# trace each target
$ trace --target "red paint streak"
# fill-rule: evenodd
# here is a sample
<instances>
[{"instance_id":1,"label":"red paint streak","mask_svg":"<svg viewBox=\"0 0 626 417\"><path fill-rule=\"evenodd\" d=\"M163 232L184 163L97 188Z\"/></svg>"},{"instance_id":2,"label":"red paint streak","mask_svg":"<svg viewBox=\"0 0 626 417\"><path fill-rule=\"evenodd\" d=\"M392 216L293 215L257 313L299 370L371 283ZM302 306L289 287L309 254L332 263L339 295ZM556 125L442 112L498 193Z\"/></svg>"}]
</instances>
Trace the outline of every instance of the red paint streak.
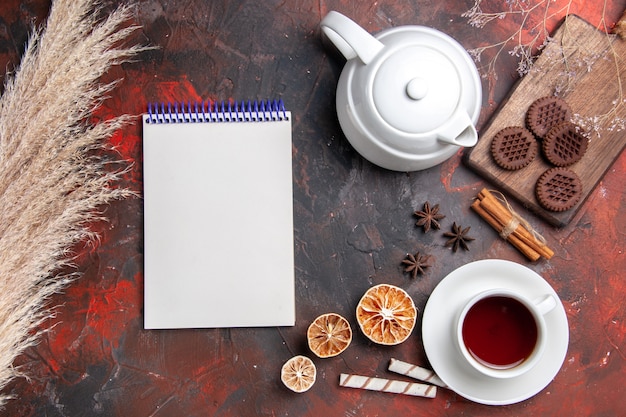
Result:
<instances>
[{"instance_id":1,"label":"red paint streak","mask_svg":"<svg viewBox=\"0 0 626 417\"><path fill-rule=\"evenodd\" d=\"M199 101L204 100L198 94L189 80L184 76L174 81L154 81L156 80L147 81L142 85L137 87L138 91L135 93L145 97L144 108L140 110L143 112L147 111L147 103L176 102ZM136 103L140 101L135 98L128 97L129 101Z\"/></svg>"},{"instance_id":2,"label":"red paint streak","mask_svg":"<svg viewBox=\"0 0 626 417\"><path fill-rule=\"evenodd\" d=\"M128 132L124 130L118 130L109 140L109 144L115 151L119 153L121 159L131 161L137 157L139 148L141 144L141 138L139 135Z\"/></svg>"},{"instance_id":3,"label":"red paint streak","mask_svg":"<svg viewBox=\"0 0 626 417\"><path fill-rule=\"evenodd\" d=\"M462 164L462 158L461 156L465 149L461 149L454 155L440 165L440 179L446 191L450 193L459 192L475 189L481 184L481 182L469 183L465 183L456 187L452 184L454 175L456 171Z\"/></svg>"},{"instance_id":4,"label":"red paint streak","mask_svg":"<svg viewBox=\"0 0 626 417\"><path fill-rule=\"evenodd\" d=\"M138 290L135 284L129 281L119 281L114 287L95 293L90 302L87 313L87 320L86 325L95 331L99 337L111 342L113 348L119 347L119 336L124 334L129 321L137 317L139 310L135 303Z\"/></svg>"},{"instance_id":5,"label":"red paint streak","mask_svg":"<svg viewBox=\"0 0 626 417\"><path fill-rule=\"evenodd\" d=\"M452 184L452 178L454 173L459 166L461 161L458 154L449 159L445 161L441 164L440 177L442 183L445 189L449 192L453 190Z\"/></svg>"},{"instance_id":6,"label":"red paint streak","mask_svg":"<svg viewBox=\"0 0 626 417\"><path fill-rule=\"evenodd\" d=\"M101 352L103 346L107 346L107 350L119 348L120 337L126 333L126 329L130 322L139 318L141 314L140 298L142 277L134 277L133 281L119 279L111 285L107 283L99 283L95 288L86 284L69 286L64 295L65 305L59 309L59 314L54 325L48 335L50 355L46 360L55 373L61 370L67 364L58 362L53 358L62 358L63 362L71 362L74 355L80 356L90 352Z\"/></svg>"}]
</instances>

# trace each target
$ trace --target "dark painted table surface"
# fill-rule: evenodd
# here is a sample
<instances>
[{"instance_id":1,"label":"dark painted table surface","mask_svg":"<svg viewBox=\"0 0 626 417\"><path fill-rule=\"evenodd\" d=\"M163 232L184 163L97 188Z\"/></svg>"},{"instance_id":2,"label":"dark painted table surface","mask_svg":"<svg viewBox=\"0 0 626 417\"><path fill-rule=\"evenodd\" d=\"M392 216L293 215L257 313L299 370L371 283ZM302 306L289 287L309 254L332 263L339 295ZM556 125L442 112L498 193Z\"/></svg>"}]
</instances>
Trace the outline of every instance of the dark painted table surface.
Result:
<instances>
[{"instance_id":1,"label":"dark painted table surface","mask_svg":"<svg viewBox=\"0 0 626 417\"><path fill-rule=\"evenodd\" d=\"M61 305L43 340L16 360L31 378L15 380L6 390L16 396L2 413L9 416L370 416L519 415L626 416L626 204L624 190L626 155L620 155L569 226L557 230L522 210L557 253L552 259L529 263L468 208L479 190L490 185L463 165L461 152L439 166L421 172L395 173L371 165L353 150L341 132L334 109L335 85L344 62L323 47L318 27L320 19L333 8L349 16L371 32L398 25L417 24L435 27L457 38L468 49L498 43L520 26L520 17L507 17L480 29L472 28L462 14L472 6L472 0L439 2L399 0L359 1L262 1L150 0L135 2L136 22L144 27L133 40L160 46L132 63L111 70L110 78L124 78L102 110L104 116L144 112L148 102L174 100L283 98L293 115L293 162L296 307L297 325L282 328L145 331L142 325L143 272L142 201L139 197L114 203L104 211L111 221L93 226L102 236L101 241L78 254L78 265L84 276L51 301ZM489 258L507 259L526 265L544 277L560 295L569 321L570 342L563 366L553 381L537 395L521 403L505 406L487 406L471 402L452 392L441 388L435 400L340 388L337 377L344 372L385 377L391 356L428 367L420 332L421 320L409 340L395 347L374 346L359 332L353 311L364 290L377 283L392 283L409 291L421 312L435 286L452 270L469 262ZM319 379L309 392L295 395L283 386L278 376L283 363L295 354L309 354L305 337L307 326L317 315L332 311L346 316L355 330L352 346L338 357L316 361ZM17 64L31 23L42 24L50 8L49 0L4 0L0 8L0 66L11 69ZM472 227L470 251L451 252L440 232L425 233L414 226L413 212L426 201L440 204L449 221ZM517 80L517 59L504 50L494 65L497 76L483 79L484 98L479 131ZM136 123L111 139L123 157L136 162L121 185L142 192L141 126ZM569 1L570 10L596 25L612 26L626 7L624 0L590 1ZM434 265L414 280L399 266L406 253L420 251L433 255ZM254 273L254 265L245 265L246 235L241 238L242 266ZM506 0L487 2L493 10L508 9ZM547 22L549 30L555 27L562 13ZM554 11L568 4L568 0L555 0Z\"/></svg>"}]
</instances>

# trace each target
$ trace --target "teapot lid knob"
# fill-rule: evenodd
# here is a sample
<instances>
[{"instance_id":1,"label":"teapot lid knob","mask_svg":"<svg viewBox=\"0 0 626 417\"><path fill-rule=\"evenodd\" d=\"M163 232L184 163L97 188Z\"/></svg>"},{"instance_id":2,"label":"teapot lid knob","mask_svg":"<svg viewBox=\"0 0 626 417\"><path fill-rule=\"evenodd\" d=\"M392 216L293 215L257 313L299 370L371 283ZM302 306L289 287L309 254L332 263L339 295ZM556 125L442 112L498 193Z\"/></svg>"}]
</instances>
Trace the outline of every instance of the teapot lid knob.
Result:
<instances>
[{"instance_id":1,"label":"teapot lid knob","mask_svg":"<svg viewBox=\"0 0 626 417\"><path fill-rule=\"evenodd\" d=\"M426 80L420 77L416 77L409 81L406 88L406 92L409 97L414 100L420 100L427 96L428 90L428 86Z\"/></svg>"}]
</instances>

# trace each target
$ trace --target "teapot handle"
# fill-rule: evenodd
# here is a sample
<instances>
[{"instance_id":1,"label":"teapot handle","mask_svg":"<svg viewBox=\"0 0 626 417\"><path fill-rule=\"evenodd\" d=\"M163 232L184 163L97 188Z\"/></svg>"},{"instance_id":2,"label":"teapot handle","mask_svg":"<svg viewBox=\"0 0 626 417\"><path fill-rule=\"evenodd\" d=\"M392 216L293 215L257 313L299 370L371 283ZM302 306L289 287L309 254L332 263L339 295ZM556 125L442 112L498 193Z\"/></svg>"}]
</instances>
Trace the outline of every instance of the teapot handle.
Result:
<instances>
[{"instance_id":1,"label":"teapot handle","mask_svg":"<svg viewBox=\"0 0 626 417\"><path fill-rule=\"evenodd\" d=\"M474 125L467 112L463 109L459 108L450 119L438 132L438 140L449 144L464 147L473 147L477 142L478 138L478 134Z\"/></svg>"},{"instance_id":2,"label":"teapot handle","mask_svg":"<svg viewBox=\"0 0 626 417\"><path fill-rule=\"evenodd\" d=\"M348 60L358 57L365 65L371 62L378 53L383 49L384 45L352 20L342 14L335 11L330 11L320 23L322 31L344 56Z\"/></svg>"}]
</instances>

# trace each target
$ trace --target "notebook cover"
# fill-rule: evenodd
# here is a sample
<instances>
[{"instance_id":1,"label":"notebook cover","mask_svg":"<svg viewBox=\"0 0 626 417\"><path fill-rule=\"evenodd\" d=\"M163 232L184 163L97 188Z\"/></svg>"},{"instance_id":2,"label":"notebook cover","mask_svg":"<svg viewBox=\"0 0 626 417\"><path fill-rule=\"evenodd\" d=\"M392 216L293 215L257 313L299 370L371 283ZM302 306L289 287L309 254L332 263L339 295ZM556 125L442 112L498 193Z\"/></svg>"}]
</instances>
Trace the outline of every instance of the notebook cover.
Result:
<instances>
[{"instance_id":1,"label":"notebook cover","mask_svg":"<svg viewBox=\"0 0 626 417\"><path fill-rule=\"evenodd\" d=\"M148 115L143 116L145 261L144 325L146 329L285 326L295 325L291 137L291 116L286 112L287 120L247 122L148 123Z\"/></svg>"}]
</instances>

